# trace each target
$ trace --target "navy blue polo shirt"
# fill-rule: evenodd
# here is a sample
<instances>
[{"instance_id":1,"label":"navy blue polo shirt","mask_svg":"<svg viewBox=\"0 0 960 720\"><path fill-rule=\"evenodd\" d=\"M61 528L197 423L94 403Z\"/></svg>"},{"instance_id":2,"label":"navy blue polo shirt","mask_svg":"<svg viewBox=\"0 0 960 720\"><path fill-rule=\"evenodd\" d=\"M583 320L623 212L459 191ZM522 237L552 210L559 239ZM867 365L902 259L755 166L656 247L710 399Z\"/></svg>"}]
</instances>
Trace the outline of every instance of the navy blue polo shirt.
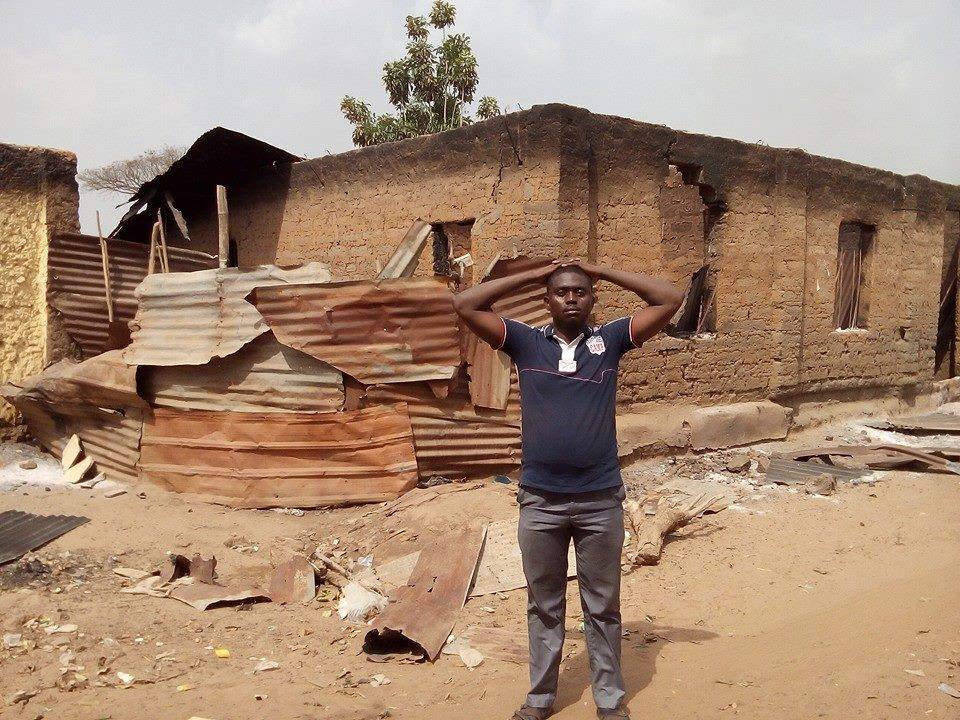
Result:
<instances>
[{"instance_id":1,"label":"navy blue polo shirt","mask_svg":"<svg viewBox=\"0 0 960 720\"><path fill-rule=\"evenodd\" d=\"M615 415L618 365L622 355L635 347L630 336L630 317L624 317L598 327L587 327L574 352L575 369L567 363L561 366L561 346L550 325L535 328L514 320L504 319L505 339L501 350L511 357L517 367L521 396L522 424L522 447L521 486L554 492L579 493L617 487L622 484L617 448Z\"/></svg>"}]
</instances>

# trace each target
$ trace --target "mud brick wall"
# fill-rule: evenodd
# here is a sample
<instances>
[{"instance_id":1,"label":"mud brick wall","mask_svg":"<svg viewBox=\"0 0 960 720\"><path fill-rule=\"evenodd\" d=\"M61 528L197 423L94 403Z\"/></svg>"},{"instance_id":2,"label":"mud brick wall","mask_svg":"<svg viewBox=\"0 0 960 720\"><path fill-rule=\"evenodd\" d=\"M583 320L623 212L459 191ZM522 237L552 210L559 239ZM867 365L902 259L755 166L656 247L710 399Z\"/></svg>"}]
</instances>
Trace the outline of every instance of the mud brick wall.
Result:
<instances>
[{"instance_id":1,"label":"mud brick wall","mask_svg":"<svg viewBox=\"0 0 960 720\"><path fill-rule=\"evenodd\" d=\"M960 212L960 188L913 176L903 176L790 150L697 135L554 103L445 133L311 160L266 172L231 190L231 235L238 244L240 263L326 261L340 278L370 277L415 219L448 223L475 220L468 239L455 238L456 252L468 245L481 272L498 252L563 257L573 255L665 277L686 288L694 271L710 263L708 332L690 337L659 336L623 360L620 403L635 407L681 402L715 404L768 397L788 404L798 398L892 391L931 381L945 238ZM869 310L866 328L837 332L833 318L840 222L861 222L875 227L868 279ZM631 294L601 283L596 315L603 322L632 312L639 304ZM190 218L191 232L211 249L216 247L215 217ZM431 272L431 250L426 249L417 273Z\"/></svg>"},{"instance_id":2,"label":"mud brick wall","mask_svg":"<svg viewBox=\"0 0 960 720\"><path fill-rule=\"evenodd\" d=\"M328 263L336 276L343 279L371 277L391 253L412 223L419 218L430 223L474 221L470 241L476 266L483 270L500 250L508 252L552 253L560 241L557 195L561 117L550 110L518 113L445 133L308 160L258 177L230 192L230 236L237 242L241 266L267 262L290 264L316 259ZM216 247L215 216L190 219L191 234L205 247ZM430 272L433 256L427 247L417 272Z\"/></svg>"},{"instance_id":3,"label":"mud brick wall","mask_svg":"<svg viewBox=\"0 0 960 720\"><path fill-rule=\"evenodd\" d=\"M66 336L49 313L45 302L47 250L50 235L59 231L79 232L79 196L76 181L76 156L72 153L42 148L0 144L0 383L18 380L42 370L46 365L62 356L66 349ZM16 416L14 408L0 398L0 426L12 423Z\"/></svg>"}]
</instances>

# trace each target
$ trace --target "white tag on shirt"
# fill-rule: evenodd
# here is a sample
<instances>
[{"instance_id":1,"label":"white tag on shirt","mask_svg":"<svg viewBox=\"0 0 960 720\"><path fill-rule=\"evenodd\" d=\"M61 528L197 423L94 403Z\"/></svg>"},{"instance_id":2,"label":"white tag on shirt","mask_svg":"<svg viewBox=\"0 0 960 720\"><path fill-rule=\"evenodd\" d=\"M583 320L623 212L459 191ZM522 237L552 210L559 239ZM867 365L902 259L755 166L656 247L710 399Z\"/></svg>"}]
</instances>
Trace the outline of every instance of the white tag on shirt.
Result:
<instances>
[{"instance_id":1,"label":"white tag on shirt","mask_svg":"<svg viewBox=\"0 0 960 720\"><path fill-rule=\"evenodd\" d=\"M575 360L568 360L560 359L558 368L559 372L566 374L571 373L575 373L577 369L577 364Z\"/></svg>"}]
</instances>

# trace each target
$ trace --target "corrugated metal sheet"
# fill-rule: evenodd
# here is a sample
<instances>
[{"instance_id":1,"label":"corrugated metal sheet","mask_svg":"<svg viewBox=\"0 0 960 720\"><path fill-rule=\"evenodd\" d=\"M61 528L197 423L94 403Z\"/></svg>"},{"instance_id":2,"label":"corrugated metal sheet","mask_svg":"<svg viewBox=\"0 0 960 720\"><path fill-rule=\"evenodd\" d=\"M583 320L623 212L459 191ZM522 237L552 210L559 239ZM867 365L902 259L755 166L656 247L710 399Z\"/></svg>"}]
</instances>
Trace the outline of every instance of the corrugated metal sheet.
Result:
<instances>
[{"instance_id":1,"label":"corrugated metal sheet","mask_svg":"<svg viewBox=\"0 0 960 720\"><path fill-rule=\"evenodd\" d=\"M344 399L342 373L306 354L278 343L272 333L268 332L228 357L215 359L201 366L142 367L139 374L141 391L152 406L166 408L244 412L332 412L342 408Z\"/></svg>"},{"instance_id":2,"label":"corrugated metal sheet","mask_svg":"<svg viewBox=\"0 0 960 720\"><path fill-rule=\"evenodd\" d=\"M93 236L63 233L52 237L48 253L48 275L47 302L60 313L67 332L73 340L79 344L86 358L96 355L106 350L108 335L108 319L103 279L102 261L99 239ZM133 319L138 305L133 291L146 276L148 245L114 239L107 240L115 321L127 322ZM204 253L173 247L167 247L171 269L178 272L188 272L216 266L216 258Z\"/></svg>"},{"instance_id":3,"label":"corrugated metal sheet","mask_svg":"<svg viewBox=\"0 0 960 720\"><path fill-rule=\"evenodd\" d=\"M131 345L123 351L125 361L134 365L174 366L179 365L202 365L214 358L228 356L269 329L257 309L244 299L254 287L268 285L286 285L292 283L325 283L331 278L326 265L314 262L295 268L285 268L269 265L248 269L226 268L187 273L156 274L146 278L136 291L139 307L132 326Z\"/></svg>"},{"instance_id":4,"label":"corrugated metal sheet","mask_svg":"<svg viewBox=\"0 0 960 720\"><path fill-rule=\"evenodd\" d=\"M453 308L453 295L445 283L431 279L399 279L373 282L368 281L258 288L250 299L264 317L279 341L326 362L366 384L431 380L450 380L461 365L457 317Z\"/></svg>"},{"instance_id":5,"label":"corrugated metal sheet","mask_svg":"<svg viewBox=\"0 0 960 720\"><path fill-rule=\"evenodd\" d=\"M960 432L960 416L944 413L932 413L926 415L873 422L869 424L877 428L911 432L934 433L955 433Z\"/></svg>"},{"instance_id":6,"label":"corrugated metal sheet","mask_svg":"<svg viewBox=\"0 0 960 720\"><path fill-rule=\"evenodd\" d=\"M390 603L377 617L365 638L365 644L376 648L378 642L384 643L386 651L399 634L423 648L426 659L435 660L444 645L466 600L484 542L487 528L465 527L442 535L432 544L423 550L407 584L397 587L390 595Z\"/></svg>"},{"instance_id":7,"label":"corrugated metal sheet","mask_svg":"<svg viewBox=\"0 0 960 720\"><path fill-rule=\"evenodd\" d=\"M27 552L37 549L56 538L89 521L87 517L61 515L41 516L13 510L0 512L0 564L7 563L20 557Z\"/></svg>"},{"instance_id":8,"label":"corrugated metal sheet","mask_svg":"<svg viewBox=\"0 0 960 720\"><path fill-rule=\"evenodd\" d=\"M404 401L408 407L412 425L418 465L421 476L440 475L474 477L485 477L498 472L508 472L518 466L520 461L520 423L518 417L503 412L476 410L467 398L459 394L442 399L436 398L429 388L421 384L397 384L393 385L373 386L367 389L364 402L375 404Z\"/></svg>"},{"instance_id":9,"label":"corrugated metal sheet","mask_svg":"<svg viewBox=\"0 0 960 720\"><path fill-rule=\"evenodd\" d=\"M124 412L100 410L91 406L61 404L56 406L31 397L11 395L4 395L22 414L31 434L45 448L59 458L67 441L74 434L79 435L84 452L95 461L96 471L105 473L109 479L127 482L135 481L138 475L137 467L143 422L141 413L132 410Z\"/></svg>"},{"instance_id":10,"label":"corrugated metal sheet","mask_svg":"<svg viewBox=\"0 0 960 720\"><path fill-rule=\"evenodd\" d=\"M22 393L54 405L65 404L85 404L98 407L119 409L124 408L134 408L145 409L148 405L137 395L136 368L123 363L121 351L115 350L98 355L79 363L63 361L54 364L37 374L15 384L22 389Z\"/></svg>"},{"instance_id":11,"label":"corrugated metal sheet","mask_svg":"<svg viewBox=\"0 0 960 720\"><path fill-rule=\"evenodd\" d=\"M479 407L499 409L506 409L510 390L511 376L510 371L511 361L505 354L494 350L485 342L476 340L467 344L466 354L470 381L469 389L472 402ZM545 287L540 282L523 286L502 297L492 304L491 310L502 317L516 320L537 327L550 323L551 317L544 302ZM547 259L520 257L500 260L493 264L485 280L500 278L519 274L550 263Z\"/></svg>"},{"instance_id":12,"label":"corrugated metal sheet","mask_svg":"<svg viewBox=\"0 0 960 720\"><path fill-rule=\"evenodd\" d=\"M409 417L403 404L336 413L241 413L173 410L158 408L144 430L140 466L142 479L173 491L200 495L205 499L240 507L311 507L391 500L415 486L418 477Z\"/></svg>"},{"instance_id":13,"label":"corrugated metal sheet","mask_svg":"<svg viewBox=\"0 0 960 720\"><path fill-rule=\"evenodd\" d=\"M809 478L828 473L839 481L852 481L869 475L873 472L867 468L862 470L842 468L825 464L797 461L779 458L772 458L766 474L769 481L781 484L791 485L803 482Z\"/></svg>"}]
</instances>

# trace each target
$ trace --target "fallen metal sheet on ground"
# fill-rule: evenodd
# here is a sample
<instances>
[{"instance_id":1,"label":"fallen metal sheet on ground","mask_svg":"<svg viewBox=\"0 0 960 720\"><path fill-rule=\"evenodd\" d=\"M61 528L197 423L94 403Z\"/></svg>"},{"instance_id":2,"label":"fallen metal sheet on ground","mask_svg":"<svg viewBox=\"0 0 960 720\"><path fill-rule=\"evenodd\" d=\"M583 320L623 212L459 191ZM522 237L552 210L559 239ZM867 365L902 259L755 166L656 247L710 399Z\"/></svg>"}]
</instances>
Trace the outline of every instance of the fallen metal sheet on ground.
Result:
<instances>
[{"instance_id":1,"label":"fallen metal sheet on ground","mask_svg":"<svg viewBox=\"0 0 960 720\"><path fill-rule=\"evenodd\" d=\"M791 460L804 461L813 458L820 458L834 465L854 469L860 468L879 469L891 469L911 464L915 462L914 458L907 457L899 453L882 450L872 446L823 446L783 454L779 456Z\"/></svg>"},{"instance_id":2,"label":"fallen metal sheet on ground","mask_svg":"<svg viewBox=\"0 0 960 720\"><path fill-rule=\"evenodd\" d=\"M84 357L91 357L108 349L109 326L103 275L102 257L99 237L61 232L53 236L49 244L47 296L48 304L59 312L68 335L80 345ZM137 301L134 294L135 289L146 276L149 247L144 244L109 238L106 239L115 323L121 324L132 320L137 310ZM167 246L171 270L180 273L216 267L217 259L207 254L187 249Z\"/></svg>"},{"instance_id":3,"label":"fallen metal sheet on ground","mask_svg":"<svg viewBox=\"0 0 960 720\"><path fill-rule=\"evenodd\" d=\"M520 420L509 408L507 412L478 410L471 405L468 398L457 395L439 399L423 384L371 386L366 390L364 404L405 402L409 409L420 475L426 477L436 474L452 477L486 477L515 469L520 464Z\"/></svg>"},{"instance_id":4,"label":"fallen metal sheet on ground","mask_svg":"<svg viewBox=\"0 0 960 720\"><path fill-rule=\"evenodd\" d=\"M143 424L142 414L134 409L123 412L102 410L94 406L74 404L52 404L19 392L18 388L8 385L3 388L3 396L20 411L31 434L46 449L59 458L71 437L75 434L79 436L85 454L94 460L97 471L105 473L110 479L128 482L135 481L138 475L137 466L140 455L140 442Z\"/></svg>"},{"instance_id":5,"label":"fallen metal sheet on ground","mask_svg":"<svg viewBox=\"0 0 960 720\"><path fill-rule=\"evenodd\" d=\"M264 591L256 588L225 586L196 582L198 583L180 585L170 590L167 596L203 611L219 605L259 600L270 600L268 594Z\"/></svg>"},{"instance_id":6,"label":"fallen metal sheet on ground","mask_svg":"<svg viewBox=\"0 0 960 720\"><path fill-rule=\"evenodd\" d=\"M960 433L960 415L941 413L932 413L925 415L902 418L895 418L885 421L872 421L864 424L878 429L893 430L910 433Z\"/></svg>"},{"instance_id":7,"label":"fallen metal sheet on ground","mask_svg":"<svg viewBox=\"0 0 960 720\"><path fill-rule=\"evenodd\" d=\"M57 362L38 374L16 383L23 395L41 400L54 406L62 404L89 405L98 407L119 409L128 408L147 409L147 404L137 395L136 368L125 363L122 358L122 351L114 350L97 355L79 363L64 361Z\"/></svg>"},{"instance_id":8,"label":"fallen metal sheet on ground","mask_svg":"<svg viewBox=\"0 0 960 720\"><path fill-rule=\"evenodd\" d=\"M87 517L62 515L44 516L13 510L0 512L0 565L16 560L26 553L37 549L83 524L89 521Z\"/></svg>"},{"instance_id":9,"label":"fallen metal sheet on ground","mask_svg":"<svg viewBox=\"0 0 960 720\"><path fill-rule=\"evenodd\" d=\"M468 597L477 597L498 592L504 592L526 587L526 580L523 572L521 554L517 538L518 521L515 517L487 525L487 535L478 565L475 579ZM394 588L406 584L422 553L414 552L374 568L372 573L385 587ZM568 578L576 577L576 557L572 542L568 552Z\"/></svg>"},{"instance_id":10,"label":"fallen metal sheet on ground","mask_svg":"<svg viewBox=\"0 0 960 720\"><path fill-rule=\"evenodd\" d=\"M313 600L316 594L316 581L314 567L305 556L295 556L275 567L269 583L268 594L272 602L283 604L298 602L304 603Z\"/></svg>"},{"instance_id":11,"label":"fallen metal sheet on ground","mask_svg":"<svg viewBox=\"0 0 960 720\"><path fill-rule=\"evenodd\" d=\"M138 371L143 395L152 406L165 408L246 412L333 412L344 406L343 375L325 363L297 350L281 345L269 331L226 358L217 358L202 366L143 367Z\"/></svg>"},{"instance_id":12,"label":"fallen metal sheet on ground","mask_svg":"<svg viewBox=\"0 0 960 720\"><path fill-rule=\"evenodd\" d=\"M131 328L131 343L124 351L124 361L133 365L177 366L182 365L202 365L215 358L228 356L269 329L262 316L245 298L256 286L285 285L304 283L326 283L330 278L329 270L321 263L314 262L295 268L284 268L268 265L245 269L231 267L187 273L154 274L146 278L136 290L139 306Z\"/></svg>"},{"instance_id":13,"label":"fallen metal sheet on ground","mask_svg":"<svg viewBox=\"0 0 960 720\"><path fill-rule=\"evenodd\" d=\"M457 318L453 308L453 295L445 283L431 279L402 279L265 287L260 287L250 294L251 301L262 314L279 341L327 363L365 384L450 380L460 367L460 354Z\"/></svg>"},{"instance_id":14,"label":"fallen metal sheet on ground","mask_svg":"<svg viewBox=\"0 0 960 720\"><path fill-rule=\"evenodd\" d=\"M245 413L178 410L157 408L144 429L140 465L140 478L175 492L196 494L208 500L237 507L312 507L392 500L415 486L418 476L407 406L399 404L338 413Z\"/></svg>"},{"instance_id":15,"label":"fallen metal sheet on ground","mask_svg":"<svg viewBox=\"0 0 960 720\"><path fill-rule=\"evenodd\" d=\"M831 475L838 481L854 481L871 475L872 471L868 469L849 469L818 463L802 462L780 458L771 458L766 475L768 480L777 484L792 485L804 482L814 477L825 474Z\"/></svg>"},{"instance_id":16,"label":"fallen metal sheet on ground","mask_svg":"<svg viewBox=\"0 0 960 720\"><path fill-rule=\"evenodd\" d=\"M405 639L421 647L428 660L434 660L442 649L466 600L484 542L486 528L466 527L443 535L423 551L407 584L399 587L390 594L391 603L378 615L365 639L365 647L375 648L379 644L386 644Z\"/></svg>"},{"instance_id":17,"label":"fallen metal sheet on ground","mask_svg":"<svg viewBox=\"0 0 960 720\"><path fill-rule=\"evenodd\" d=\"M470 381L469 387L471 400L478 407L503 409L507 407L511 383L511 360L503 353L495 350L485 342L472 338L468 343L466 351ZM550 322L551 318L543 299L546 290L541 282L523 286L500 298L492 304L491 310L502 317L519 321L534 327L539 327ZM519 257L495 261L484 280L489 280L518 274L552 263L549 259Z\"/></svg>"}]
</instances>

